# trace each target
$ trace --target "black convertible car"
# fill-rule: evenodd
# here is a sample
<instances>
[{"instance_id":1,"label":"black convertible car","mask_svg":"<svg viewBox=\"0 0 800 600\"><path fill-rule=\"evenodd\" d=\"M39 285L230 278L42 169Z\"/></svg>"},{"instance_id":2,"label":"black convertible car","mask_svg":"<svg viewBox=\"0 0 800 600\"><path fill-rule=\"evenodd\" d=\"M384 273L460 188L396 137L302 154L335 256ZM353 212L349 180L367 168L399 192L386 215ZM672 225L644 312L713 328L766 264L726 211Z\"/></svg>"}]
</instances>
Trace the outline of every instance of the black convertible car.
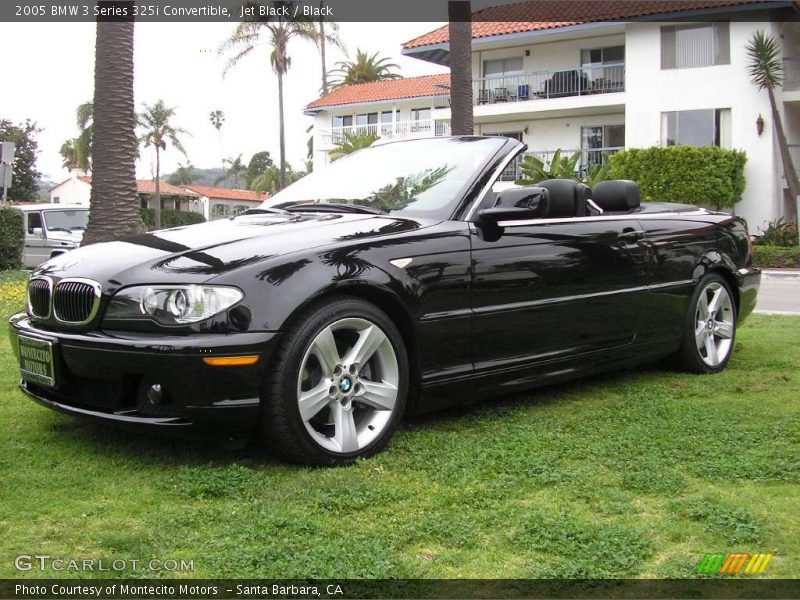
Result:
<instances>
[{"instance_id":1,"label":"black convertible car","mask_svg":"<svg viewBox=\"0 0 800 600\"><path fill-rule=\"evenodd\" d=\"M499 187L500 175L525 147L515 140L489 137L452 137L390 143L362 150L298 181L258 208L234 218L80 248L45 262L30 275L26 312L10 318L12 345L19 356L23 390L39 403L70 414L144 428L225 436L256 435L287 460L316 465L343 464L383 449L406 410L422 411L584 376L672 355L677 365L697 374L723 370L732 353L736 325L754 309L761 273L751 265L748 231L743 219L682 204L640 204L638 187L632 181L606 181L591 188L568 180L549 180L532 187Z\"/></svg>"}]
</instances>

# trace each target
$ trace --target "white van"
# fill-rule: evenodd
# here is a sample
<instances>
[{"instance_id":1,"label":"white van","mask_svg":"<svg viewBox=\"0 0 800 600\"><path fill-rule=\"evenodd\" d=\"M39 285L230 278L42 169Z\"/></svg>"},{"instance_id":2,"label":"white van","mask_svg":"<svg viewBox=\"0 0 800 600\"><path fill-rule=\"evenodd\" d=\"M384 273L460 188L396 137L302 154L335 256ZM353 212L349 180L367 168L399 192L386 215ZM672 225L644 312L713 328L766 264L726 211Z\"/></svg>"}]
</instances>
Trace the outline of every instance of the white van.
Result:
<instances>
[{"instance_id":1,"label":"white van","mask_svg":"<svg viewBox=\"0 0 800 600\"><path fill-rule=\"evenodd\" d=\"M33 204L13 207L23 213L24 242L22 256L23 265L28 268L33 268L52 257L78 247L81 242L88 221L89 211L87 207L79 205L45 204Z\"/></svg>"}]
</instances>

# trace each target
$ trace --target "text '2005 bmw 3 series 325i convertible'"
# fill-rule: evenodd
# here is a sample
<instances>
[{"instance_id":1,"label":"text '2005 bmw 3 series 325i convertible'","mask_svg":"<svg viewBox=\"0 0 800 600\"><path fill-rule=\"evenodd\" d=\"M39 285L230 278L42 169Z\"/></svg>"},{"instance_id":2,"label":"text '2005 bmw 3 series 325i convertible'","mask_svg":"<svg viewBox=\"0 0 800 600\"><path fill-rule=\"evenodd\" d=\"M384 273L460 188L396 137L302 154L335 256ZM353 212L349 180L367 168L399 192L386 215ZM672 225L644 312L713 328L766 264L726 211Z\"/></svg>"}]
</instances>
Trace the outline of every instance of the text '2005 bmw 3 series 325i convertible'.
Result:
<instances>
[{"instance_id":1,"label":"text '2005 bmw 3 series 325i convertible'","mask_svg":"<svg viewBox=\"0 0 800 600\"><path fill-rule=\"evenodd\" d=\"M30 274L26 311L10 318L12 343L20 362L23 390L41 404L77 416L152 430L183 430L207 436L255 436L286 460L313 465L340 465L376 453L386 445L403 415L513 392L670 356L682 368L695 373L720 372L731 358L737 325L754 309L761 273L751 265L748 230L742 218L687 205L641 203L635 182L609 181L589 187L569 180L549 180L527 187L502 186L502 175L525 147L516 140L494 137L456 137L393 142L361 150L303 178L253 210L233 218L87 246L49 260Z\"/></svg>"}]
</instances>

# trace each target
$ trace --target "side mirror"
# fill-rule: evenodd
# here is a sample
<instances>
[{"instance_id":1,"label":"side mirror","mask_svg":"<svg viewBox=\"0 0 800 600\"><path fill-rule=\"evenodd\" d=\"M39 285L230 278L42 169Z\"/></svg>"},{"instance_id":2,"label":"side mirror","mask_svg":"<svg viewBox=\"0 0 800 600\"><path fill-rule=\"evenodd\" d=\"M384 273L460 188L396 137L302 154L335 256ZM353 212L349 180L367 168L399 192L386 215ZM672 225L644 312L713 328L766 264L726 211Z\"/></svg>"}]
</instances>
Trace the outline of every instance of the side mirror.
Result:
<instances>
[{"instance_id":1,"label":"side mirror","mask_svg":"<svg viewBox=\"0 0 800 600\"><path fill-rule=\"evenodd\" d=\"M38 236L42 236L43 234L43 229L40 227L34 227L31 232L32 234L33 235Z\"/></svg>"},{"instance_id":2,"label":"side mirror","mask_svg":"<svg viewBox=\"0 0 800 600\"><path fill-rule=\"evenodd\" d=\"M503 191L498 194L494 207L478 211L478 221L486 223L495 223L508 220L522 220L542 218L546 215L549 208L549 193L547 189L532 186L528 187L511 188Z\"/></svg>"}]
</instances>

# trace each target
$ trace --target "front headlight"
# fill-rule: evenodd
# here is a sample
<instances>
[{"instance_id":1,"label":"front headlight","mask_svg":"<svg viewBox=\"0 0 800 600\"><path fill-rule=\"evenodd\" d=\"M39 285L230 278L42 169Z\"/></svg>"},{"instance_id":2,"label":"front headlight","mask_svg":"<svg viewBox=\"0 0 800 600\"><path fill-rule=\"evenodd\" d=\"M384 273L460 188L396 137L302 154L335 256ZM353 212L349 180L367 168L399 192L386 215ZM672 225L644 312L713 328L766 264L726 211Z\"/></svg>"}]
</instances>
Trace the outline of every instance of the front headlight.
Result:
<instances>
[{"instance_id":1,"label":"front headlight","mask_svg":"<svg viewBox=\"0 0 800 600\"><path fill-rule=\"evenodd\" d=\"M172 326L196 323L209 318L232 307L242 299L244 295L238 288L219 286L187 285L179 286L153 285L131 287L120 290L111 299L105 315L105 320L114 321L137 319L148 319L165 326Z\"/></svg>"}]
</instances>

